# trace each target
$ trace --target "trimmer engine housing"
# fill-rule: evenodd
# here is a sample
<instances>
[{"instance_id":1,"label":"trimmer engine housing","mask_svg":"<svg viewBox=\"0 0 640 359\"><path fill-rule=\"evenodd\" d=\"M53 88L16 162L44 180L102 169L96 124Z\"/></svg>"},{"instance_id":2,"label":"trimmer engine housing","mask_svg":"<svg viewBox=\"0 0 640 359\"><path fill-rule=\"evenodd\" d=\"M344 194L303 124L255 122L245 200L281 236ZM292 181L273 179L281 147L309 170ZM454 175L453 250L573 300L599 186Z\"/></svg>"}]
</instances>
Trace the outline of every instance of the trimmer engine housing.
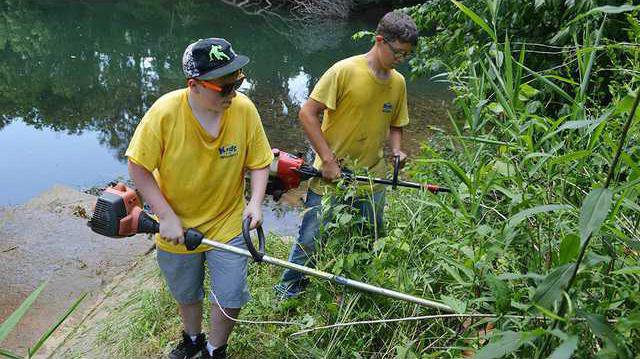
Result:
<instances>
[{"instance_id":1,"label":"trimmer engine housing","mask_svg":"<svg viewBox=\"0 0 640 359\"><path fill-rule=\"evenodd\" d=\"M131 236L137 233L156 233L160 230L157 222L141 209L141 202L135 191L122 183L119 183L106 189L97 200L93 215L88 224L94 232L105 236L117 238Z\"/></svg>"}]
</instances>

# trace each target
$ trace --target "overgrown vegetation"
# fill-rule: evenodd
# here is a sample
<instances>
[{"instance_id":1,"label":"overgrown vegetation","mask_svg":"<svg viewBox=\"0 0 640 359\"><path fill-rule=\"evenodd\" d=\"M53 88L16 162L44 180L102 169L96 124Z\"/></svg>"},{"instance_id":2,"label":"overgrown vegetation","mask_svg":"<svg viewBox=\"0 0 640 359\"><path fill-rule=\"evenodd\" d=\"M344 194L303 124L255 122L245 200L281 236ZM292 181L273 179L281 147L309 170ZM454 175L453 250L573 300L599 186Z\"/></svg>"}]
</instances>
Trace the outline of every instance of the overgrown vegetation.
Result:
<instances>
[{"instance_id":1,"label":"overgrown vegetation","mask_svg":"<svg viewBox=\"0 0 640 359\"><path fill-rule=\"evenodd\" d=\"M436 135L406 172L416 181L440 183L454 189L452 194L436 195L408 190L387 193L387 234L374 238L362 234L347 206L333 208L334 222L326 227L324 250L317 255L319 269L446 303L460 313L488 315L447 317L431 310L377 296L366 295L316 280L302 297L282 302L275 301L271 288L282 271L264 265L251 268L253 300L241 314L244 319L288 321L297 325L247 324L237 328L231 339L233 357L298 358L453 358L473 355L477 358L633 358L640 347L640 270L639 141L640 33L639 8L623 2L608 4L592 1L538 0L524 3L516 0L468 2L434 0L411 10L422 29L434 31L432 36L424 37L412 65L417 75L437 67L447 71L436 78L450 82L458 111L451 114L454 134ZM136 328L174 316L175 309L163 305L164 311L121 328ZM273 239L268 248L271 255L284 258L289 246ZM324 325L405 317L400 321L317 328ZM140 355L134 345L123 356Z\"/></svg>"}]
</instances>

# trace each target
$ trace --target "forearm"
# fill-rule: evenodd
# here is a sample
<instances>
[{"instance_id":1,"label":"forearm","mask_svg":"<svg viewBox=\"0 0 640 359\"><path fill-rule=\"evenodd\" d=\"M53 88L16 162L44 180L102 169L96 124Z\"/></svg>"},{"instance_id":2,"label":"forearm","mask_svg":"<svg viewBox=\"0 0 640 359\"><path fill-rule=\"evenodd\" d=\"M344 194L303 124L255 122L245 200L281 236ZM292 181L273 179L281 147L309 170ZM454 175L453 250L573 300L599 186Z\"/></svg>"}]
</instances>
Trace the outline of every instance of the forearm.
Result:
<instances>
[{"instance_id":1,"label":"forearm","mask_svg":"<svg viewBox=\"0 0 640 359\"><path fill-rule=\"evenodd\" d=\"M401 147L403 132L403 128L401 127L392 127L394 126L390 127L389 140L391 149L393 154L395 154L399 152L401 152Z\"/></svg>"},{"instance_id":2,"label":"forearm","mask_svg":"<svg viewBox=\"0 0 640 359\"><path fill-rule=\"evenodd\" d=\"M334 160L333 152L330 148L326 140L322 134L320 117L318 113L302 110L299 115L299 119L303 129L310 141L314 149L323 162Z\"/></svg>"},{"instance_id":3,"label":"forearm","mask_svg":"<svg viewBox=\"0 0 640 359\"><path fill-rule=\"evenodd\" d=\"M128 163L128 168L130 176L136 185L137 190L141 193L145 201L150 205L152 210L156 214L162 219L173 213L173 210L164 197L156 181L151 172L129 160Z\"/></svg>"},{"instance_id":4,"label":"forearm","mask_svg":"<svg viewBox=\"0 0 640 359\"><path fill-rule=\"evenodd\" d=\"M250 203L254 204L259 205L263 202L267 185L269 173L269 166L259 169L255 169L249 170L250 174L251 188L251 194Z\"/></svg>"}]
</instances>

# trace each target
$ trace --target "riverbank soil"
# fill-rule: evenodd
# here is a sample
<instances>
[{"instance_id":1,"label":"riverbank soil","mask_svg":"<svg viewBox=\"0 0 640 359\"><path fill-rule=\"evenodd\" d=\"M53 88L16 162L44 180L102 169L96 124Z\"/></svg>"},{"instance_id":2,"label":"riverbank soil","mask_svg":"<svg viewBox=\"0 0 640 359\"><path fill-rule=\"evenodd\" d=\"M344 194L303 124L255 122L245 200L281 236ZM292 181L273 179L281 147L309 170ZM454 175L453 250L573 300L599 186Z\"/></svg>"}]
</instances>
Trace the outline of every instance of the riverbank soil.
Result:
<instances>
[{"instance_id":1,"label":"riverbank soil","mask_svg":"<svg viewBox=\"0 0 640 359\"><path fill-rule=\"evenodd\" d=\"M63 326L72 328L96 302L102 289L118 274L129 268L142 256L152 248L153 244L145 234L123 239L112 239L93 233L86 224L96 198L66 187L56 186L25 204L18 206L0 207L0 295L0 322L4 321L41 283L47 281L46 287L31 308L0 346L21 355L25 355L27 348L35 343L38 339L76 299L84 293L88 295L78 309Z\"/></svg>"}]
</instances>

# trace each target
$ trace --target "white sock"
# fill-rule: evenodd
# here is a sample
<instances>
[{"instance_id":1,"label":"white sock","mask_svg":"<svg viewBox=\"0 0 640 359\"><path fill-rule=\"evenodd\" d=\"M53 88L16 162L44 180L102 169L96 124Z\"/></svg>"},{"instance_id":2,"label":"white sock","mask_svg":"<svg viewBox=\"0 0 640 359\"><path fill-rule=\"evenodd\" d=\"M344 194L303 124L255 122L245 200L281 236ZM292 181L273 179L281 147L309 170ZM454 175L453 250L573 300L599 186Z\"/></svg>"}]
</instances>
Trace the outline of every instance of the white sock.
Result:
<instances>
[{"instance_id":1,"label":"white sock","mask_svg":"<svg viewBox=\"0 0 640 359\"><path fill-rule=\"evenodd\" d=\"M210 342L207 341L207 349L209 353L209 355L212 355L213 351L217 348L213 346L212 346Z\"/></svg>"},{"instance_id":2,"label":"white sock","mask_svg":"<svg viewBox=\"0 0 640 359\"><path fill-rule=\"evenodd\" d=\"M195 344L197 339L197 335L193 335L189 337L191 338L193 344Z\"/></svg>"}]
</instances>

